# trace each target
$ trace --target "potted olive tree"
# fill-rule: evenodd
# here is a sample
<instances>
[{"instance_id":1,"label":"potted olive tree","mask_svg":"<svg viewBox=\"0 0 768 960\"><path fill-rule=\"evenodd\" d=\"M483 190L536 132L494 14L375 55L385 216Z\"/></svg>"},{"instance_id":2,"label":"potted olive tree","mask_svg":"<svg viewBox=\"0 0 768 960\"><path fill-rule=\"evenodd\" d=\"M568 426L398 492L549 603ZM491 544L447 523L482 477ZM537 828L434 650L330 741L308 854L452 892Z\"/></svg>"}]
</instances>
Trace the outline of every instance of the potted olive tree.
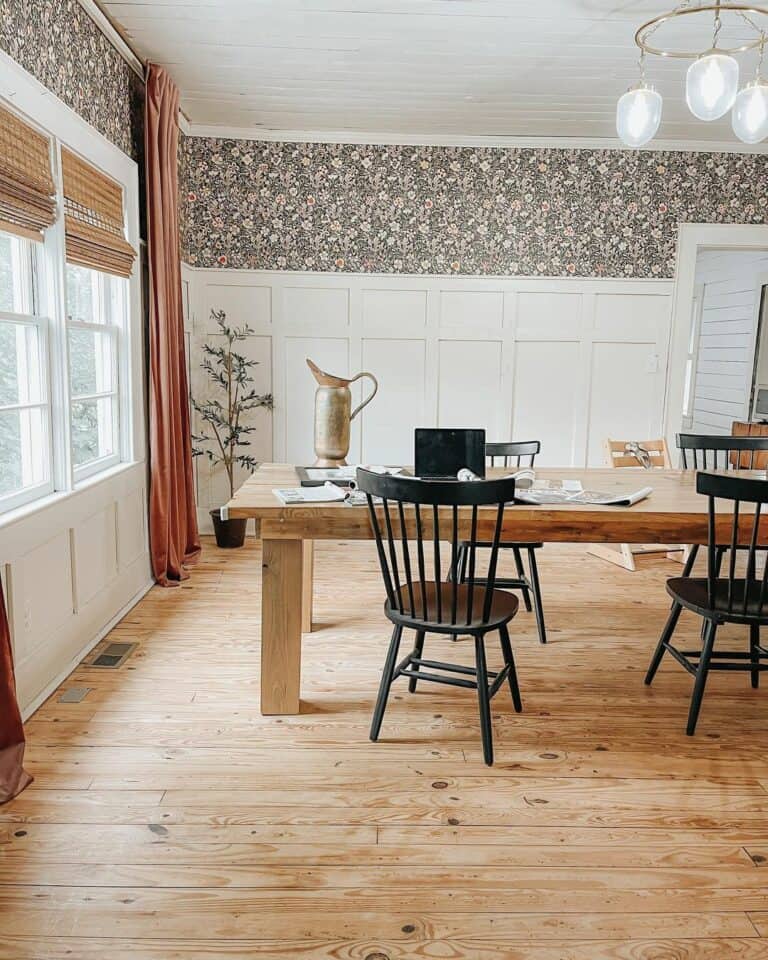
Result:
<instances>
[{"instance_id":1,"label":"potted olive tree","mask_svg":"<svg viewBox=\"0 0 768 960\"><path fill-rule=\"evenodd\" d=\"M204 356L201 366L215 390L215 395L203 401L191 400L202 424L200 435L193 434L193 455L206 457L213 466L223 466L227 476L231 499L235 492L236 466L252 471L259 465L247 448L251 445L249 437L257 428L251 423L246 422L251 411L263 407L271 409L273 405L272 394L258 394L254 388L254 380L251 371L258 363L247 358L237 351L236 345L254 332L247 324L241 328L228 326L225 311L211 310L211 317L218 325L223 342L219 345L203 344ZM219 508L210 510L218 546L226 548L239 547L244 543L247 519L221 520Z\"/></svg>"}]
</instances>

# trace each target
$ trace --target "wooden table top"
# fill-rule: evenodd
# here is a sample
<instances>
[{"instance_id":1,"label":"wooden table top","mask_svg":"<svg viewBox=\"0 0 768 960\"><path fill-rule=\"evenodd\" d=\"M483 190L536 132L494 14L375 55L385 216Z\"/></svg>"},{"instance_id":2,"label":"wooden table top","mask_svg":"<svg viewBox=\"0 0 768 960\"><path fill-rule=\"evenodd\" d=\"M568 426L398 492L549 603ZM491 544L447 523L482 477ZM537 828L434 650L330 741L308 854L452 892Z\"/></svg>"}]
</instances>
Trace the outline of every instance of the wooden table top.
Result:
<instances>
[{"instance_id":1,"label":"wooden table top","mask_svg":"<svg viewBox=\"0 0 768 960\"><path fill-rule=\"evenodd\" d=\"M505 512L503 536L508 539L575 542L682 543L703 543L707 536L707 499L695 492L695 471L633 469L535 468L537 479L579 479L585 489L611 493L628 493L649 485L654 489L646 499L630 507L574 504L514 505ZM273 493L273 489L299 486L295 466L287 464L266 463L260 465L227 505L229 518L253 518L261 522L261 536L265 539L371 539L372 535L367 509L363 506L349 506L341 502L285 506ZM730 539L730 518L727 504L723 503L718 515L722 538ZM730 474L765 479L764 471L735 471ZM499 468L488 471L488 477L502 476L510 471Z\"/></svg>"}]
</instances>

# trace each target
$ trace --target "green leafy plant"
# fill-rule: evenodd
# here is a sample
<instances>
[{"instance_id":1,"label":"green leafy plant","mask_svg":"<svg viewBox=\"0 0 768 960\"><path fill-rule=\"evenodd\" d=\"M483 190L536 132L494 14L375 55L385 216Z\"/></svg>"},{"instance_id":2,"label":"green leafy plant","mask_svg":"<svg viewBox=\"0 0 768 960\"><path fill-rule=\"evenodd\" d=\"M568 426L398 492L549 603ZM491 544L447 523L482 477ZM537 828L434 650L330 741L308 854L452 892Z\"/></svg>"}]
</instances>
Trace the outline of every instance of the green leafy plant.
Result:
<instances>
[{"instance_id":1,"label":"green leafy plant","mask_svg":"<svg viewBox=\"0 0 768 960\"><path fill-rule=\"evenodd\" d=\"M201 401L191 400L203 424L203 433L193 436L193 456L205 456L212 464L223 464L229 481L230 497L235 493L235 466L239 465L252 473L259 463L247 450L250 445L249 436L256 430L255 426L243 422L244 415L258 408L273 408L272 394L258 394L254 388L254 380L251 371L258 363L247 358L236 350L235 345L245 340L254 332L247 324L240 328L227 325L225 311L211 310L211 317L217 323L225 343L217 346L205 342L203 349L205 356L201 366L220 395Z\"/></svg>"}]
</instances>

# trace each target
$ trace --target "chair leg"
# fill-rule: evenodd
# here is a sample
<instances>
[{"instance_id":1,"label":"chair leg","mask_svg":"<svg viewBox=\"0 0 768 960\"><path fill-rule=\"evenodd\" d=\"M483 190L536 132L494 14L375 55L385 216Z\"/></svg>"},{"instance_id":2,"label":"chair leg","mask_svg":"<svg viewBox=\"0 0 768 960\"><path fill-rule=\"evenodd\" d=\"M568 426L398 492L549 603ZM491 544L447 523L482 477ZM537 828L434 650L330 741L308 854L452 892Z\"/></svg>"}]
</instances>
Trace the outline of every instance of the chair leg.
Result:
<instances>
[{"instance_id":1,"label":"chair leg","mask_svg":"<svg viewBox=\"0 0 768 960\"><path fill-rule=\"evenodd\" d=\"M694 736L704 691L708 675L710 662L716 633L716 624L712 621L708 621L703 648L700 657L696 675L686 731L688 736Z\"/></svg>"},{"instance_id":2,"label":"chair leg","mask_svg":"<svg viewBox=\"0 0 768 960\"><path fill-rule=\"evenodd\" d=\"M510 642L508 629L506 625L500 626L500 643L505 664L509 666L508 680L509 684L515 711L519 713L522 711L522 704L519 686L513 654Z\"/></svg>"},{"instance_id":3,"label":"chair leg","mask_svg":"<svg viewBox=\"0 0 768 960\"><path fill-rule=\"evenodd\" d=\"M518 578L525 582L527 579L524 567L520 547L512 547L518 576ZM527 585L523 585L521 588L522 595L526 611L530 612L532 608L530 595L530 591Z\"/></svg>"},{"instance_id":4,"label":"chair leg","mask_svg":"<svg viewBox=\"0 0 768 960\"><path fill-rule=\"evenodd\" d=\"M478 701L479 707L484 760L490 767L493 763L493 750L489 692L485 649L483 636L475 636L476 668Z\"/></svg>"},{"instance_id":5,"label":"chair leg","mask_svg":"<svg viewBox=\"0 0 768 960\"><path fill-rule=\"evenodd\" d=\"M674 601L651 661L644 681L646 685L650 685L654 678L663 657L666 651L665 644L670 641L678 622L682 609L682 605Z\"/></svg>"},{"instance_id":6,"label":"chair leg","mask_svg":"<svg viewBox=\"0 0 768 960\"><path fill-rule=\"evenodd\" d=\"M370 733L370 739L375 742L378 738L397 661L397 657L403 628L395 625L393 632L381 680L377 701L374 712Z\"/></svg>"},{"instance_id":7,"label":"chair leg","mask_svg":"<svg viewBox=\"0 0 768 960\"><path fill-rule=\"evenodd\" d=\"M536 617L538 633L540 643L545 644L547 643L544 615L536 557L534 548L529 548L528 551L530 575L531 589Z\"/></svg>"},{"instance_id":8,"label":"chair leg","mask_svg":"<svg viewBox=\"0 0 768 960\"><path fill-rule=\"evenodd\" d=\"M413 656L417 658L421 658L423 650L425 635L425 631L417 631L413 652ZM412 677L408 682L408 690L412 693L416 691L417 685L417 679Z\"/></svg>"},{"instance_id":9,"label":"chair leg","mask_svg":"<svg viewBox=\"0 0 768 960\"><path fill-rule=\"evenodd\" d=\"M759 668L760 662L758 647L760 640L760 628L758 624L750 624L750 650L752 667L751 674L751 684L752 688L757 689L759 685L760 672Z\"/></svg>"}]
</instances>

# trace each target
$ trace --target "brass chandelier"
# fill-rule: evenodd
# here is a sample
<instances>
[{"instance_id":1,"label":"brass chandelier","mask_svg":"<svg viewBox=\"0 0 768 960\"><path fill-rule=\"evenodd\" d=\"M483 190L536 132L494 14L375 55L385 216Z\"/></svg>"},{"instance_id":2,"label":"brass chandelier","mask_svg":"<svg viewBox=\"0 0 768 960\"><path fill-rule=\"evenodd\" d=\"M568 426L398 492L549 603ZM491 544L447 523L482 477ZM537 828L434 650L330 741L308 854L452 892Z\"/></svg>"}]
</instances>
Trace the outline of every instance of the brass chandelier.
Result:
<instances>
[{"instance_id":1,"label":"brass chandelier","mask_svg":"<svg viewBox=\"0 0 768 960\"><path fill-rule=\"evenodd\" d=\"M650 141L657 133L662 117L662 96L645 79L645 63L647 55L692 61L686 75L686 102L693 115L704 121L716 120L731 110L732 127L736 136L745 143L754 144L768 137L768 82L761 76L768 30L768 8L729 2L694 3L685 0L679 6L650 20L639 27L634 37L639 53L640 81L620 98L617 105L616 124L618 136L628 146L637 148ZM703 19L711 28L711 44L705 49L688 49L681 46L665 45L661 42L662 28L669 24L700 23ZM734 55L757 50L757 64L754 77L739 90L739 64ZM722 44L721 35L726 19L746 32L730 43Z\"/></svg>"}]
</instances>

